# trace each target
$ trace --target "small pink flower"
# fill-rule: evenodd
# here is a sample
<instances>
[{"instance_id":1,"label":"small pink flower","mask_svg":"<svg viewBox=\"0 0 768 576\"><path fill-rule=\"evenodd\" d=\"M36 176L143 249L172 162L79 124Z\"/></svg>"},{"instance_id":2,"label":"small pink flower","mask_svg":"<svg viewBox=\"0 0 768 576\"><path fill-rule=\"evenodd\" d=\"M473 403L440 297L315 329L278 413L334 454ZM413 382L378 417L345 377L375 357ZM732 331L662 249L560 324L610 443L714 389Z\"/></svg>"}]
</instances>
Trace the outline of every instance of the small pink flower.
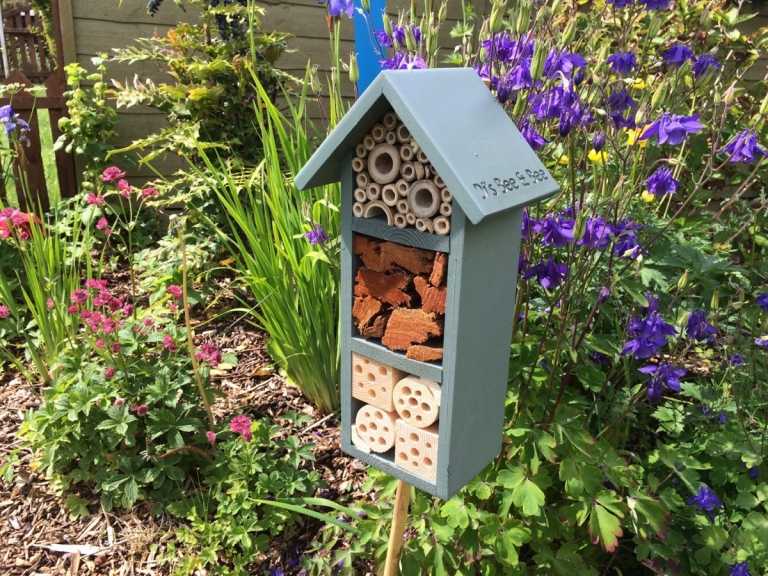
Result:
<instances>
[{"instance_id":1,"label":"small pink flower","mask_svg":"<svg viewBox=\"0 0 768 576\"><path fill-rule=\"evenodd\" d=\"M114 400L113 405L116 407L122 407L125 403L125 399L119 397Z\"/></svg>"},{"instance_id":2,"label":"small pink flower","mask_svg":"<svg viewBox=\"0 0 768 576\"><path fill-rule=\"evenodd\" d=\"M94 346L98 349L104 349L105 345L106 345L104 340L100 338L94 342Z\"/></svg>"},{"instance_id":3,"label":"small pink flower","mask_svg":"<svg viewBox=\"0 0 768 576\"><path fill-rule=\"evenodd\" d=\"M168 351L172 352L176 350L176 345L172 337L171 336L166 334L163 338L163 348Z\"/></svg>"},{"instance_id":4,"label":"small pink flower","mask_svg":"<svg viewBox=\"0 0 768 576\"><path fill-rule=\"evenodd\" d=\"M77 289L70 295L70 299L73 304L82 304L88 301L88 292L83 289Z\"/></svg>"},{"instance_id":5,"label":"small pink flower","mask_svg":"<svg viewBox=\"0 0 768 576\"><path fill-rule=\"evenodd\" d=\"M102 323L102 330L104 334L111 334L115 331L117 326L115 321L110 318L105 318Z\"/></svg>"},{"instance_id":6,"label":"small pink flower","mask_svg":"<svg viewBox=\"0 0 768 576\"><path fill-rule=\"evenodd\" d=\"M125 198L129 198L132 191L132 188L128 181L124 179L122 179L117 182L117 187L119 192L121 196Z\"/></svg>"},{"instance_id":7,"label":"small pink flower","mask_svg":"<svg viewBox=\"0 0 768 576\"><path fill-rule=\"evenodd\" d=\"M114 367L107 367L104 371L104 375L105 379L110 380L115 376L116 370ZM120 400L123 402L125 402L120 399L119 399L115 401L115 402L117 406L117 401Z\"/></svg>"},{"instance_id":8,"label":"small pink flower","mask_svg":"<svg viewBox=\"0 0 768 576\"><path fill-rule=\"evenodd\" d=\"M106 290L108 286L107 280L97 279L88 279L85 283L85 287L90 289L99 290Z\"/></svg>"},{"instance_id":9,"label":"small pink flower","mask_svg":"<svg viewBox=\"0 0 768 576\"><path fill-rule=\"evenodd\" d=\"M107 183L124 178L127 174L117 166L112 166L105 169L102 174L102 181Z\"/></svg>"},{"instance_id":10,"label":"small pink flower","mask_svg":"<svg viewBox=\"0 0 768 576\"><path fill-rule=\"evenodd\" d=\"M135 405L132 409L133 412L138 416L145 416L148 412L148 406L145 404L138 404L140 405Z\"/></svg>"},{"instance_id":11,"label":"small pink flower","mask_svg":"<svg viewBox=\"0 0 768 576\"><path fill-rule=\"evenodd\" d=\"M168 304L168 307L170 312L175 314L178 310L178 307L176 303L172 302Z\"/></svg>"},{"instance_id":12,"label":"small pink flower","mask_svg":"<svg viewBox=\"0 0 768 576\"><path fill-rule=\"evenodd\" d=\"M105 200L103 197L96 195L92 193L88 193L86 199L88 205L101 206L105 204Z\"/></svg>"},{"instance_id":13,"label":"small pink flower","mask_svg":"<svg viewBox=\"0 0 768 576\"><path fill-rule=\"evenodd\" d=\"M55 307L55 302L52 297L51 299L50 296L47 300L46 305L48 310L50 311L54 309Z\"/></svg>"},{"instance_id":14,"label":"small pink flower","mask_svg":"<svg viewBox=\"0 0 768 576\"><path fill-rule=\"evenodd\" d=\"M68 314L73 315L77 314L79 310L79 307L75 304L71 304L73 305L68 306L67 310Z\"/></svg>"},{"instance_id":15,"label":"small pink flower","mask_svg":"<svg viewBox=\"0 0 768 576\"><path fill-rule=\"evenodd\" d=\"M217 436L215 432L211 431L206 431L206 436L208 441L212 447L215 447L216 445Z\"/></svg>"},{"instance_id":16,"label":"small pink flower","mask_svg":"<svg viewBox=\"0 0 768 576\"><path fill-rule=\"evenodd\" d=\"M252 432L251 427L252 423L249 417L244 415L240 415L233 418L230 423L230 429L231 431L241 435L245 441L249 442L252 438Z\"/></svg>"},{"instance_id":17,"label":"small pink flower","mask_svg":"<svg viewBox=\"0 0 768 576\"><path fill-rule=\"evenodd\" d=\"M158 195L158 192L156 188L152 187L147 187L142 190L141 193L142 198L146 198L145 199L153 197Z\"/></svg>"},{"instance_id":18,"label":"small pink flower","mask_svg":"<svg viewBox=\"0 0 768 576\"><path fill-rule=\"evenodd\" d=\"M96 222L96 229L102 232L107 236L111 236L111 229L109 226L108 219L103 216Z\"/></svg>"},{"instance_id":19,"label":"small pink flower","mask_svg":"<svg viewBox=\"0 0 768 576\"><path fill-rule=\"evenodd\" d=\"M143 321L144 326L148 328L152 327L154 324L154 319L150 317L146 317Z\"/></svg>"},{"instance_id":20,"label":"small pink flower","mask_svg":"<svg viewBox=\"0 0 768 576\"><path fill-rule=\"evenodd\" d=\"M178 285L173 284L167 287L167 292L177 300L181 300L183 295L182 288Z\"/></svg>"},{"instance_id":21,"label":"small pink flower","mask_svg":"<svg viewBox=\"0 0 768 576\"><path fill-rule=\"evenodd\" d=\"M10 308L3 304L0 304L0 319L7 319L10 315Z\"/></svg>"},{"instance_id":22,"label":"small pink flower","mask_svg":"<svg viewBox=\"0 0 768 576\"><path fill-rule=\"evenodd\" d=\"M121 310L124 316L127 317L131 316L133 313L134 308L132 304L128 303L127 303L122 306Z\"/></svg>"},{"instance_id":23,"label":"small pink flower","mask_svg":"<svg viewBox=\"0 0 768 576\"><path fill-rule=\"evenodd\" d=\"M121 344L119 342L115 342L111 344L111 351L116 354L120 352L121 348Z\"/></svg>"},{"instance_id":24,"label":"small pink flower","mask_svg":"<svg viewBox=\"0 0 768 576\"><path fill-rule=\"evenodd\" d=\"M210 366L215 367L221 363L221 353L217 347L210 343L203 343L198 349L195 355L198 360L208 363Z\"/></svg>"}]
</instances>

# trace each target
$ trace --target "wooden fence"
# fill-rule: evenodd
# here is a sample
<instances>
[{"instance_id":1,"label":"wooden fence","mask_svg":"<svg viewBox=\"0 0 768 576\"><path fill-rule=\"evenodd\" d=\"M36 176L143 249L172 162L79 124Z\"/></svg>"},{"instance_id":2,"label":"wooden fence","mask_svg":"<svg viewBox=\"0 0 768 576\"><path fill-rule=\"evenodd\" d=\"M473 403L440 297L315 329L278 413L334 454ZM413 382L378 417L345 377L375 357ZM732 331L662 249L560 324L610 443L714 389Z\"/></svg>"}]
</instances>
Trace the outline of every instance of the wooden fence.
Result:
<instances>
[{"instance_id":1,"label":"wooden fence","mask_svg":"<svg viewBox=\"0 0 768 576\"><path fill-rule=\"evenodd\" d=\"M22 71L29 80L34 83L43 83L55 69L56 63L48 48L48 44L42 32L43 27L38 14L28 5L17 5L3 11L3 22L5 37L5 45L8 68L5 72L5 77L9 76L12 71Z\"/></svg>"}]
</instances>

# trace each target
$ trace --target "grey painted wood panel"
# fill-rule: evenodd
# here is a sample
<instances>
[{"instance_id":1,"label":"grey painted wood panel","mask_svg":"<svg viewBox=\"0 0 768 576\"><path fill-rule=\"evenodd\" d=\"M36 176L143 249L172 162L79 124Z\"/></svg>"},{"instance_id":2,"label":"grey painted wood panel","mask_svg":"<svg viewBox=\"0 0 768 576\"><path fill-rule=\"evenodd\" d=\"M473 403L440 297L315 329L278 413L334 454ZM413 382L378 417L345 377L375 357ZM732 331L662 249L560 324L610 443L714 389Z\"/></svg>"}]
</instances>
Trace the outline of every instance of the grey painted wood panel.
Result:
<instances>
[{"instance_id":1,"label":"grey painted wood panel","mask_svg":"<svg viewBox=\"0 0 768 576\"><path fill-rule=\"evenodd\" d=\"M440 364L430 363L413 360L406 357L402 354L394 352L381 345L353 336L351 340L351 351L368 357L374 360L408 373L415 376L421 377L438 382L443 381L443 369Z\"/></svg>"},{"instance_id":2,"label":"grey painted wood panel","mask_svg":"<svg viewBox=\"0 0 768 576\"><path fill-rule=\"evenodd\" d=\"M354 218L353 216L352 229L356 232L387 240L408 246L442 252L450 252L450 236L446 235L444 236L422 233L412 228L399 229L386 223L386 221L375 218L368 219Z\"/></svg>"}]
</instances>

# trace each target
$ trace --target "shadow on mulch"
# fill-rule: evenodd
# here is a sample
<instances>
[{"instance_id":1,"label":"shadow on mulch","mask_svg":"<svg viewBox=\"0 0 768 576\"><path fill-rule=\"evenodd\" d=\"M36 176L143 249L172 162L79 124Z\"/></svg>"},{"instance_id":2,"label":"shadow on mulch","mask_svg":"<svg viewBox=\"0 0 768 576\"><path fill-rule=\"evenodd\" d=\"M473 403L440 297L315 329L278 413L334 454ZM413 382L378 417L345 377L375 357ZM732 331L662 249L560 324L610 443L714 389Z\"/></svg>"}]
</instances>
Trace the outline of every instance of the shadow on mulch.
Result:
<instances>
[{"instance_id":1,"label":"shadow on mulch","mask_svg":"<svg viewBox=\"0 0 768 576\"><path fill-rule=\"evenodd\" d=\"M12 480L7 484L0 480L0 570L4 576L32 576L36 574L121 575L169 575L173 568L159 562L155 552L172 539L179 520L166 515L152 515L149 505L137 506L130 512L100 512L97 496L78 494L87 501L92 513L84 518L72 518L63 503L68 494L60 497L44 476L32 469L32 455L16 436L26 411L40 405L40 387L24 381L17 373L7 370L0 377L0 463L18 458ZM214 373L213 385L221 393L214 406L217 419L225 421L238 414L247 414L257 418L266 417L281 425L287 435L294 435L314 445L315 463L327 486L319 496L348 503L365 498L360 487L365 478L365 466L340 452L338 422L335 416L323 416L273 370L265 349L265 336L244 326L216 322L196 328L198 340L215 342L223 352L237 354L238 364L231 369ZM310 519L303 519L296 529L275 541L264 558L255 559L252 574L269 574L269 568L281 566L285 575L296 574L295 559L317 534L322 524ZM308 416L298 426L290 413Z\"/></svg>"}]
</instances>

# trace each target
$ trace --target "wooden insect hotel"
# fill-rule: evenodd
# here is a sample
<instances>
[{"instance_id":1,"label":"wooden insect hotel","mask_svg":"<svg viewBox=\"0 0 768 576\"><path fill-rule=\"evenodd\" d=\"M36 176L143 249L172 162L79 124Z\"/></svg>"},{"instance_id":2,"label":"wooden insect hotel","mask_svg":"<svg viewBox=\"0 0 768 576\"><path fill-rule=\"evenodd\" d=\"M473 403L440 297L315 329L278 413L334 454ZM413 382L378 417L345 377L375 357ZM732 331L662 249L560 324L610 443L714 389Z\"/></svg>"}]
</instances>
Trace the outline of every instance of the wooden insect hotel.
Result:
<instances>
[{"instance_id":1,"label":"wooden insect hotel","mask_svg":"<svg viewBox=\"0 0 768 576\"><path fill-rule=\"evenodd\" d=\"M434 495L447 499L473 478L500 452L520 245L522 208L556 192L559 187L475 72L469 68L381 72L295 178L299 189L341 181L343 230L341 248L342 450Z\"/></svg>"}]
</instances>

